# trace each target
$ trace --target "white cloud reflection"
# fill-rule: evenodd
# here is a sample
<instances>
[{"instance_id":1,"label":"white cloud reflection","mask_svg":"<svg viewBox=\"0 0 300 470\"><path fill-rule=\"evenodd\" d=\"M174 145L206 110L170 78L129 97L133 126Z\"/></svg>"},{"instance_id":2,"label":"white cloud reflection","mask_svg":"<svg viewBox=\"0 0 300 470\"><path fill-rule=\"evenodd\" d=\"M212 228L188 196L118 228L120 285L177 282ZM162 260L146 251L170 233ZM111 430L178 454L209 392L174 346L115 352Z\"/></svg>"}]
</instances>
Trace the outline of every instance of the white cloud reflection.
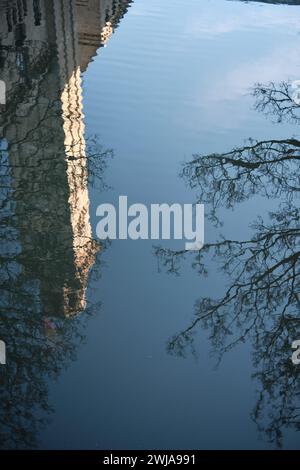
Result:
<instances>
[{"instance_id":1,"label":"white cloud reflection","mask_svg":"<svg viewBox=\"0 0 300 470\"><path fill-rule=\"evenodd\" d=\"M243 31L250 31L269 28L276 28L286 26L290 27L290 34L295 34L295 32L300 32L300 19L298 6L281 5L264 4L255 2L251 3L243 2L239 2L235 0L213 0L205 5L204 1L201 14L193 18L188 26L189 34L196 36L213 36L217 35Z\"/></svg>"}]
</instances>

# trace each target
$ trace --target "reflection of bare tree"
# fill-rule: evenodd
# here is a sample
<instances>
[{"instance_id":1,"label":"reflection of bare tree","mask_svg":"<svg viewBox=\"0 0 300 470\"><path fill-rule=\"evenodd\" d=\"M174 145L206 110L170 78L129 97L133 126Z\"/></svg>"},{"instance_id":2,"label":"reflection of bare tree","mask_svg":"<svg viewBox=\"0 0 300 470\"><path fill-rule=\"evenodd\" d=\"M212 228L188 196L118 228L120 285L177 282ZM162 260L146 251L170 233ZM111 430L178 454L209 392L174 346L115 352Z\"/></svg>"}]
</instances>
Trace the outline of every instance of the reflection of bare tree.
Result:
<instances>
[{"instance_id":1,"label":"reflection of bare tree","mask_svg":"<svg viewBox=\"0 0 300 470\"><path fill-rule=\"evenodd\" d=\"M261 84L257 84L254 89L253 94L256 99L256 103L255 108L259 111L273 118L278 122L289 121L295 123L299 123L299 106L293 99L293 91L291 88L291 83L287 82L282 82L278 84L271 82L266 85Z\"/></svg>"},{"instance_id":2,"label":"reflection of bare tree","mask_svg":"<svg viewBox=\"0 0 300 470\"><path fill-rule=\"evenodd\" d=\"M48 403L48 379L55 379L71 360L75 360L77 348L84 338L83 326L87 318L88 309L83 317L77 317L70 320L66 318L56 318L45 315L40 303L38 280L27 280L22 277L18 278L18 270L22 270L22 265L18 263L18 259L10 253L4 264L2 254L1 291L1 337L7 342L8 364L1 371L1 391L0 396L1 402L0 419L1 425L0 436L2 449L23 448L34 448L37 444L37 436L40 429L47 421L51 409Z\"/></svg>"},{"instance_id":3,"label":"reflection of bare tree","mask_svg":"<svg viewBox=\"0 0 300 470\"><path fill-rule=\"evenodd\" d=\"M213 256L231 281L223 296L217 299L207 298L199 299L196 304L196 314L191 324L183 331L173 337L169 343L169 350L177 354L184 354L187 347L193 345L196 327L201 325L209 329L213 346L220 356L239 343L251 337L254 347L254 360L261 386L259 399L253 415L261 430L267 433L270 440L280 445L284 426L300 430L299 385L300 371L291 363L291 342L300 336L300 285L299 278L300 252L299 248L300 230L299 221L300 211L297 202L300 186L299 171L300 141L293 138L284 140L251 141L244 146L223 154L199 155L184 167L182 174L187 180L190 186L199 190L199 199L207 204L212 220L218 220L217 210L222 207L234 208L236 204L247 200L255 195L278 199L278 207L269 214L268 220L259 217L252 225L253 236L246 240L230 240L225 238L213 243L209 243L193 258L193 265L202 275L207 269L207 255ZM292 117L295 123L299 107L290 99L283 103L280 92L286 94L289 89L288 84L282 84L277 88L273 83L268 86L257 86L254 91L257 109L274 113L281 120ZM173 252L157 248L156 252L169 272L177 271L179 258L187 256L186 252Z\"/></svg>"},{"instance_id":4,"label":"reflection of bare tree","mask_svg":"<svg viewBox=\"0 0 300 470\"><path fill-rule=\"evenodd\" d=\"M1 150L1 197L0 220L1 259L0 280L1 299L0 304L1 314L0 337L7 343L8 366L1 369L1 384L0 439L2 448L35 447L39 427L47 421L45 416L50 411L47 394L49 379L56 377L69 361L74 359L80 342L84 339L84 325L90 313L99 307L87 301L85 293L90 269L100 248L87 229L85 220L70 215L70 202L76 202L86 178L86 168L79 156L77 160L71 159L71 168L67 163L65 154L54 153L51 159L41 161L31 167L27 165L14 167L8 160L8 151ZM107 152L98 152L97 168L101 171L101 161L106 164ZM76 176L73 186L68 183L73 172ZM55 136L48 135L50 148ZM32 144L31 140L23 143L25 147ZM100 270L100 258L95 269ZM95 146L92 158L96 158ZM37 129L40 134L42 125ZM85 315L77 316L82 311Z\"/></svg>"},{"instance_id":5,"label":"reflection of bare tree","mask_svg":"<svg viewBox=\"0 0 300 470\"><path fill-rule=\"evenodd\" d=\"M230 152L222 154L215 154L199 156L185 166L184 173L191 187L196 187L199 192L199 198L205 203L212 206L211 216L216 216L216 210L221 206L229 208L248 199L256 194L268 197L291 197L300 190L298 175L295 171L300 159L300 142L296 139L281 140L251 141L246 146L234 149Z\"/></svg>"},{"instance_id":6,"label":"reflection of bare tree","mask_svg":"<svg viewBox=\"0 0 300 470\"><path fill-rule=\"evenodd\" d=\"M86 301L86 290L90 271L100 247L93 238L84 204L86 204L88 168L91 164L93 180L98 177L98 184L103 182L103 172L111 152L104 151L95 140L88 142L84 154L76 153L60 139L61 117L55 104L48 105L47 112L37 126L18 141L11 140L7 146L2 142L0 173L1 206L0 211L1 267L0 271L1 309L0 337L7 343L8 366L1 369L1 389L0 434L1 448L31 448L37 445L37 434L40 426L47 422L47 414L51 411L48 404L48 380L57 377L70 360L74 360L79 343L84 339L84 325L90 313L99 307ZM93 271L100 269L100 258ZM75 314L85 312L80 317ZM24 119L31 117L29 112Z\"/></svg>"}]
</instances>

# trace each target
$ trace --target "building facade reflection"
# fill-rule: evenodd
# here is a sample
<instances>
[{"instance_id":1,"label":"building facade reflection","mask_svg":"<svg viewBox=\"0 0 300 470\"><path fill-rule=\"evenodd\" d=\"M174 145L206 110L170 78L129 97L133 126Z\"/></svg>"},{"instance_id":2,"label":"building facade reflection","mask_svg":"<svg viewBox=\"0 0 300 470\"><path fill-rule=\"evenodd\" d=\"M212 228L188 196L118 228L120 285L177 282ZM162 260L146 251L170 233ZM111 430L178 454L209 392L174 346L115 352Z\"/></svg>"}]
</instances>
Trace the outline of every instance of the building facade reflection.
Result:
<instances>
[{"instance_id":1,"label":"building facade reflection","mask_svg":"<svg viewBox=\"0 0 300 470\"><path fill-rule=\"evenodd\" d=\"M99 47L103 46L128 7L128 1L98 0L63 1L59 0L24 0L11 2L1 2L0 53L0 78L6 85L6 105L0 116L1 138L7 153L9 165L5 176L10 180L10 203L14 201L13 225L19 234L20 250L18 258L22 266L22 276L27 279L37 279L39 283L40 298L45 314L70 316L85 309L85 294L89 271L94 262L99 247L93 239L89 216L89 201L87 179L87 163L82 100L81 73L86 69Z\"/></svg>"},{"instance_id":2,"label":"building facade reflection","mask_svg":"<svg viewBox=\"0 0 300 470\"><path fill-rule=\"evenodd\" d=\"M0 338L7 345L7 365L0 370L0 449L37 448L39 429L47 424L51 409L48 403L48 380L58 377L62 369L75 358L79 345L84 338L84 324L90 310L86 297L89 274L100 247L93 238L89 215L88 183L90 158L85 137L81 76L97 52L117 26L130 2L110 0L24 0L6 1L0 0L0 83L6 88L5 99L0 101L0 316ZM97 159L96 168L102 165Z\"/></svg>"}]
</instances>

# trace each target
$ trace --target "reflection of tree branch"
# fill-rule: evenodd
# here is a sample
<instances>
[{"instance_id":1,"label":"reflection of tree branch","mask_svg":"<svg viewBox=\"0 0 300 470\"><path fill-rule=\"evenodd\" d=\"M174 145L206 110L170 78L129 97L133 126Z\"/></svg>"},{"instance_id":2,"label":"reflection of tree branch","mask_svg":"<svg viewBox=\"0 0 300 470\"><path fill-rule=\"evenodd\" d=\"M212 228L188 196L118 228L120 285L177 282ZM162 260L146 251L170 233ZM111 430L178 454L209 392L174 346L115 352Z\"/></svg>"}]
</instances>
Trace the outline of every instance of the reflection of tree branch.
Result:
<instances>
[{"instance_id":1,"label":"reflection of tree branch","mask_svg":"<svg viewBox=\"0 0 300 470\"><path fill-rule=\"evenodd\" d=\"M0 179L7 184L0 184L1 197L0 218L0 240L1 250L0 263L1 315L0 338L6 341L9 361L1 377L1 406L0 415L1 427L0 434L1 448L32 448L37 446L37 436L40 428L47 424L51 409L48 403L48 380L58 377L63 368L76 357L76 352L84 337L84 325L91 313L99 309L99 305L88 303L82 315L70 318L64 317L60 311L64 306L56 303L55 297L62 292L77 301L86 286L81 279L90 268L95 255L96 243L92 238L86 235L84 222L78 221L75 236L71 229L69 198L82 184L86 184L86 158L79 161L71 162L70 173L75 172L74 184L67 185L66 176L66 155L57 153L48 159L39 158L37 165L26 165L26 158L23 165L8 165L7 151L1 151ZM47 302L51 304L53 298L53 309L52 314L46 312L43 304L41 288L42 283L47 285ZM104 170L100 163L106 164L105 151L101 151L101 158L96 167L103 181ZM75 266L75 256L81 256L79 266ZM97 146L94 146L93 160L97 158ZM100 257L94 269L100 272ZM28 150L31 144L30 140L22 145ZM28 152L28 162L33 162L32 154ZM48 177L48 185L43 184Z\"/></svg>"},{"instance_id":2,"label":"reflection of tree branch","mask_svg":"<svg viewBox=\"0 0 300 470\"><path fill-rule=\"evenodd\" d=\"M9 360L1 379L0 439L2 448L33 448L37 446L37 434L47 422L52 410L48 403L48 381L59 376L62 370L75 358L79 346L84 340L84 326L90 315L99 309L99 304L86 303L85 307L81 301L87 286L89 271L99 249L98 244L86 230L86 218L76 217L77 201L83 190L86 198L89 176L103 189L105 169L113 151L103 149L96 137L88 139L84 153L75 152L78 141L67 147L64 142L64 135L60 128L61 120L55 107L47 106L47 117L31 127L21 139L11 140L6 149L0 150L0 242L1 247L0 260L1 317L0 338L6 341ZM99 255L93 269L93 275L100 275L102 268ZM85 208L81 209L84 215L88 209L88 199ZM74 316L74 312L83 313L79 316ZM71 217L72 209L75 217Z\"/></svg>"},{"instance_id":3,"label":"reflection of tree branch","mask_svg":"<svg viewBox=\"0 0 300 470\"><path fill-rule=\"evenodd\" d=\"M287 82L283 82L276 84L271 82L266 85L260 84L256 85L253 91L253 96L256 98L255 109L266 114L264 115L275 117L275 120L279 123L285 121L289 121L295 123L299 123L300 115L300 106L293 99L291 88L291 84Z\"/></svg>"},{"instance_id":4,"label":"reflection of tree branch","mask_svg":"<svg viewBox=\"0 0 300 470\"><path fill-rule=\"evenodd\" d=\"M222 318L218 315L218 328L214 326L214 338L221 337L228 328L233 326L232 319L240 321L239 313L243 312L243 316L249 316L259 310L259 315L265 314L269 316L269 311L272 304L278 310L281 304L286 311L286 300L290 306L294 302L298 303L298 297L294 291L296 282L299 277L298 269L300 252L296 250L297 244L300 237L300 228L296 226L285 227L285 224L290 217L296 225L298 211L290 211L285 214L285 208L278 214L273 214L274 224L270 226L264 226L262 220L254 226L257 232L253 238L247 241L224 240L218 243L208 244L197 254L193 264L202 274L205 269L204 259L207 253L212 253L219 261L223 258L222 270L234 280L222 298L214 302L209 299L204 299L197 304L197 317L189 327L180 335L184 337L192 332L196 325L206 319L211 317L218 311L222 309ZM185 256L187 252L178 252L166 253L161 249L157 249L156 253L160 258L165 257L163 261L167 267L169 262L174 266L174 260L179 256ZM176 348L179 337L178 335L171 341L171 349ZM284 216L283 223L278 221Z\"/></svg>"},{"instance_id":5,"label":"reflection of tree branch","mask_svg":"<svg viewBox=\"0 0 300 470\"><path fill-rule=\"evenodd\" d=\"M183 251L177 252L156 247L155 253L169 273L179 273L180 260L193 255L193 266L202 275L207 274L207 256L213 257L230 282L223 295L216 299L205 297L198 300L195 306L195 316L189 325L169 341L168 351L183 356L189 347L193 349L197 327L201 326L209 330L212 344L220 359L223 354L248 338L252 340L254 347L254 363L257 368L256 377L260 384L259 400L252 415L259 428L273 442L281 446L283 428L300 429L300 407L296 405L300 397L299 381L300 371L295 369L291 360L291 342L300 335L300 253L299 249L300 229L299 221L300 211L298 201L300 185L299 169L300 151L300 141L296 138L291 139L256 141L250 140L248 144L223 154L196 155L193 160L185 165L181 174L187 181L190 187L198 191L197 199L204 203L211 219L217 221L217 210L222 207L231 208L255 195L279 199L277 208L270 213L267 223L260 216L251 227L253 234L248 240L231 240L224 238L213 243L207 243L200 252L193 254ZM266 86L258 85L254 91L257 110L274 115L279 122L288 118L296 122L298 107L289 96L289 85L282 83L277 87L273 83Z\"/></svg>"},{"instance_id":6,"label":"reflection of tree branch","mask_svg":"<svg viewBox=\"0 0 300 470\"><path fill-rule=\"evenodd\" d=\"M287 140L250 141L249 145L235 149L230 152L222 154L201 155L195 156L193 160L185 165L181 175L187 180L191 188L197 188L201 202L212 206L212 216L221 205L229 208L258 194L267 197L275 197L284 196L288 199L294 197L294 193L300 191L299 175L296 170L300 157L300 142L296 139L285 139Z\"/></svg>"},{"instance_id":7,"label":"reflection of tree branch","mask_svg":"<svg viewBox=\"0 0 300 470\"><path fill-rule=\"evenodd\" d=\"M255 376L263 384L259 400L253 414L254 419L258 422L260 430L280 446L282 434L281 427L288 427L300 428L300 420L296 418L294 402L299 396L299 382L288 382L286 374L291 378L299 375L293 366L291 360L291 342L299 336L300 324L299 310L300 304L300 269L300 256L299 245L300 233L298 208L284 206L281 211L272 214L273 224L265 225L262 220L252 226L256 232L252 239L246 241L224 240L218 243L206 245L205 249L198 253L194 259L193 264L201 273L206 272L205 261L206 254L211 254L221 263L222 271L231 278L230 285L220 299L203 298L198 300L195 307L196 314L190 325L171 339L168 345L169 352L184 356L188 348L194 349L194 337L199 325L209 329L211 341L221 360L222 355L250 337L254 345L254 361L259 369ZM156 254L166 256L164 263L173 266L178 257L186 256L187 252L166 253L160 250ZM264 411L270 407L270 417L268 426L262 425L266 420Z\"/></svg>"}]
</instances>

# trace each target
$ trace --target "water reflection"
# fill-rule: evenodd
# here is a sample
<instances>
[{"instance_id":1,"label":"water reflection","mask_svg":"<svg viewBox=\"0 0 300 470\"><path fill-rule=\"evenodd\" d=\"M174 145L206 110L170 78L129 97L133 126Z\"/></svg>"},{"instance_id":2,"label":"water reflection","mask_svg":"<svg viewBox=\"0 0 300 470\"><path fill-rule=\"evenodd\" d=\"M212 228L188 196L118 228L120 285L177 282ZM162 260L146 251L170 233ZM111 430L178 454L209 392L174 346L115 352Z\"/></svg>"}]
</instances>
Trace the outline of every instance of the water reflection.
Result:
<instances>
[{"instance_id":1,"label":"water reflection","mask_svg":"<svg viewBox=\"0 0 300 470\"><path fill-rule=\"evenodd\" d=\"M275 139L259 141L250 140L246 145L222 154L195 155L192 161L185 165L181 175L188 183L191 188L196 188L201 202L205 203L211 220L218 225L220 221L219 210L224 207L231 209L255 196L277 200L277 207L271 211L267 217L260 215L252 225L253 235L248 239L221 239L207 245L193 258L193 266L202 275L207 273L208 256L214 258L229 280L229 286L221 298L201 298L196 303L195 317L190 325L172 338L168 345L169 351L183 356L189 347L193 347L197 327L208 328L214 350L220 357L239 343L251 338L254 347L253 359L257 371L255 375L260 384L259 397L252 415L261 431L273 442L280 446L284 429L289 428L300 430L300 409L299 368L293 365L291 359L291 343L300 336L300 296L299 203L300 179L299 175L300 141L295 137L279 140ZM258 84L254 89L255 107L279 123L288 120L296 124L300 124L300 107L293 101L290 83L283 82L279 84L271 83L264 85ZM178 272L180 258L187 256L186 252L176 252L157 248L156 253L169 272Z\"/></svg>"},{"instance_id":2,"label":"water reflection","mask_svg":"<svg viewBox=\"0 0 300 470\"><path fill-rule=\"evenodd\" d=\"M263 3L271 4L288 5L299 5L300 3L300 1L298 0L247 0L249 1ZM243 1L245 0L240 0Z\"/></svg>"},{"instance_id":3,"label":"water reflection","mask_svg":"<svg viewBox=\"0 0 300 470\"><path fill-rule=\"evenodd\" d=\"M74 359L78 345L84 337L83 326L84 318L77 314L91 309L86 300L86 291L90 269L94 265L100 246L93 240L89 216L88 176L102 177L109 152L103 151L97 140L85 141L82 103L81 72L85 70L99 47L104 45L127 10L129 1L106 0L100 1L25 0L0 3L0 79L6 83L6 105L2 105L0 118L1 144L0 189L1 193L0 208L1 265L0 274L1 296L1 317L0 336L7 344L7 366L1 368L1 418L0 440L2 448L36 447L38 428L46 422L49 410L47 380L56 377L69 360Z\"/></svg>"}]
</instances>

